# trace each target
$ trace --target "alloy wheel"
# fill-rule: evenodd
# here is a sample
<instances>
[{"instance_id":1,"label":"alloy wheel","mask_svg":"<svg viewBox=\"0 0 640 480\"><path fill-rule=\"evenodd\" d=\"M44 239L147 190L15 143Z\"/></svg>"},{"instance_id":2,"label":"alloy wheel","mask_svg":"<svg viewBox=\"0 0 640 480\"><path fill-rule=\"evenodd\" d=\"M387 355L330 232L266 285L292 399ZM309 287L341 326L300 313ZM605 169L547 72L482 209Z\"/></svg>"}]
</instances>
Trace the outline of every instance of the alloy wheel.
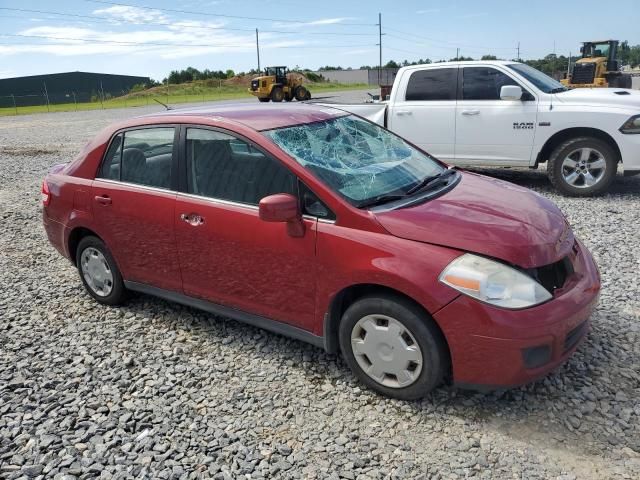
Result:
<instances>
[{"instance_id":1,"label":"alloy wheel","mask_svg":"<svg viewBox=\"0 0 640 480\"><path fill-rule=\"evenodd\" d=\"M606 170L606 161L603 154L594 148L583 147L573 151L567 155L563 161L561 170L564 181L568 184L576 188L589 188L594 186L604 177Z\"/></svg>"}]
</instances>

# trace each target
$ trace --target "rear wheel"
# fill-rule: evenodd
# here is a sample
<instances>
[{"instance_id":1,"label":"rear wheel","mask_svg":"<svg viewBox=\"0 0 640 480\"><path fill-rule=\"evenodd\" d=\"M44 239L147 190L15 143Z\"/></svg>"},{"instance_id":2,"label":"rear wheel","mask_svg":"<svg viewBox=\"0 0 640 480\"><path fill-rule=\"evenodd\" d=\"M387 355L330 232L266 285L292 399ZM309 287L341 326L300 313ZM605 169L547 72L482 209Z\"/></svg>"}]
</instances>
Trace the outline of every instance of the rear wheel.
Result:
<instances>
[{"instance_id":1,"label":"rear wheel","mask_svg":"<svg viewBox=\"0 0 640 480\"><path fill-rule=\"evenodd\" d=\"M571 196L588 196L602 193L608 189L615 177L617 169L617 155L611 146L599 139L591 137L581 137L568 140L560 145L553 151L549 160L548 173L551 182L561 193Z\"/></svg>"},{"instance_id":2,"label":"rear wheel","mask_svg":"<svg viewBox=\"0 0 640 480\"><path fill-rule=\"evenodd\" d=\"M94 236L86 236L79 241L76 254L76 264L83 284L90 295L101 304L116 305L121 303L126 299L127 293L121 274L112 255L102 240Z\"/></svg>"},{"instance_id":3,"label":"rear wheel","mask_svg":"<svg viewBox=\"0 0 640 480\"><path fill-rule=\"evenodd\" d=\"M282 88L280 87L275 87L272 89L271 96L271 100L274 102L282 102L284 98L284 92Z\"/></svg>"},{"instance_id":4,"label":"rear wheel","mask_svg":"<svg viewBox=\"0 0 640 480\"><path fill-rule=\"evenodd\" d=\"M258 97L258 99L261 103L265 103L270 101L270 98L268 97Z\"/></svg>"},{"instance_id":5,"label":"rear wheel","mask_svg":"<svg viewBox=\"0 0 640 480\"><path fill-rule=\"evenodd\" d=\"M301 85L295 88L295 96L296 100L301 101L307 100L307 96L309 95L310 97L308 90L303 86Z\"/></svg>"},{"instance_id":6,"label":"rear wheel","mask_svg":"<svg viewBox=\"0 0 640 480\"><path fill-rule=\"evenodd\" d=\"M344 312L339 329L339 338L341 350L346 361L359 380L370 388L386 396L406 400L411 400L423 397L441 383L448 368L448 357L442 336L429 317L415 305L399 297L389 296L367 296L356 301Z\"/></svg>"}]
</instances>

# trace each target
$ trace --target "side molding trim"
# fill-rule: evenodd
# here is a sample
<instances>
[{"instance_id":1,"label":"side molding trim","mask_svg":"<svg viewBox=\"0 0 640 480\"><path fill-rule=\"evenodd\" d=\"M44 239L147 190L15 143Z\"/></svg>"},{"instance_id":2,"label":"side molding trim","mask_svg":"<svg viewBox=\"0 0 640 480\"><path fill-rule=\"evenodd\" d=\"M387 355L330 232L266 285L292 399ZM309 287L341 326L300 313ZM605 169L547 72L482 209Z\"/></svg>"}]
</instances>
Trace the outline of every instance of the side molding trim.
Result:
<instances>
[{"instance_id":1,"label":"side molding trim","mask_svg":"<svg viewBox=\"0 0 640 480\"><path fill-rule=\"evenodd\" d=\"M231 318L235 320L285 336L308 343L321 348L325 349L324 337L315 335L308 331L285 323L225 306L192 297L176 292L162 289L145 284L125 280L124 283L127 289L154 296L194 308L218 315Z\"/></svg>"}]
</instances>

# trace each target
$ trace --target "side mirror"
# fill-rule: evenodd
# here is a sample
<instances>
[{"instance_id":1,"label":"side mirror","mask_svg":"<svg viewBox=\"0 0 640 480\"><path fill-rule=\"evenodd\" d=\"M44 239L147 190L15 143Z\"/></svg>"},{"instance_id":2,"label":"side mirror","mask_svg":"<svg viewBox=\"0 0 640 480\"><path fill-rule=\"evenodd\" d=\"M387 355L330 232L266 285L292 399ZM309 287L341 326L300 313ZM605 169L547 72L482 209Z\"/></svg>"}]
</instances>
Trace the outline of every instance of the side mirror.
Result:
<instances>
[{"instance_id":1,"label":"side mirror","mask_svg":"<svg viewBox=\"0 0 640 480\"><path fill-rule=\"evenodd\" d=\"M259 201L259 216L261 220L268 222L282 222L287 223L287 231L290 236L295 237L300 237L304 236L305 228L301 215L298 200L294 195L281 193L268 196Z\"/></svg>"},{"instance_id":2,"label":"side mirror","mask_svg":"<svg viewBox=\"0 0 640 480\"><path fill-rule=\"evenodd\" d=\"M512 85L506 85L501 87L500 96L501 100L519 100L522 98L523 92L522 88L520 86Z\"/></svg>"}]
</instances>

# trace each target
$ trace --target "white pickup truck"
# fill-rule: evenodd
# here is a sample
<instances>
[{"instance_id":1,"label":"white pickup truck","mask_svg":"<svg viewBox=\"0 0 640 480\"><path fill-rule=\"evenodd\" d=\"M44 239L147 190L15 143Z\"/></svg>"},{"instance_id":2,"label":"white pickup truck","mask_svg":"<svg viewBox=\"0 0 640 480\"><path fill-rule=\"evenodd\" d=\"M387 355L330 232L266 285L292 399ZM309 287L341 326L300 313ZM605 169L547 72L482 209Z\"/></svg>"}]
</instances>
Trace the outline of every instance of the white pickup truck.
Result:
<instances>
[{"instance_id":1,"label":"white pickup truck","mask_svg":"<svg viewBox=\"0 0 640 480\"><path fill-rule=\"evenodd\" d=\"M478 61L442 63L404 67L399 70L388 100L380 103L334 106L377 122L448 163L467 166L536 167L546 161L548 174L553 185L564 194L578 196L592 195L605 191L614 179L621 161L625 175L640 174L640 91L624 89L579 89L569 90L560 83L539 71L522 63L505 61Z\"/></svg>"}]
</instances>

